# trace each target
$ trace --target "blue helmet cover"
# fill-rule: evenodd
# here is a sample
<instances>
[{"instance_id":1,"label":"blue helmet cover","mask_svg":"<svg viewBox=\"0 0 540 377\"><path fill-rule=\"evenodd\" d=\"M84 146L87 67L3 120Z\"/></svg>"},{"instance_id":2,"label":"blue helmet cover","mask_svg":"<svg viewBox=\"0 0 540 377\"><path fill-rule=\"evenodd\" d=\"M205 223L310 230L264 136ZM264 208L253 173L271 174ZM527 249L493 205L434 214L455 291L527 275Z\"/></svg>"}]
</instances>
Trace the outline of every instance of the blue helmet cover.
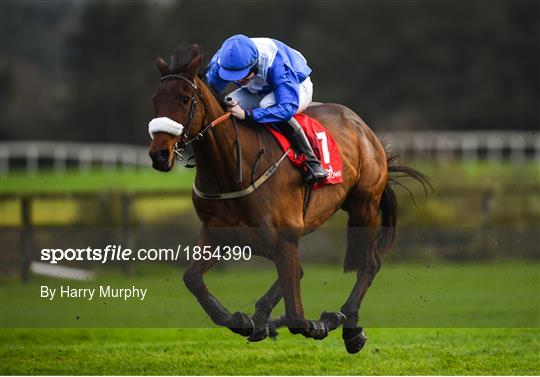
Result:
<instances>
[{"instance_id":1,"label":"blue helmet cover","mask_svg":"<svg viewBox=\"0 0 540 377\"><path fill-rule=\"evenodd\" d=\"M259 53L255 44L251 39L244 35L239 34L231 37L224 41L220 50L219 59L218 61L219 65L218 73L221 79L228 81L235 81L240 80L247 76L250 70L257 62Z\"/></svg>"}]
</instances>

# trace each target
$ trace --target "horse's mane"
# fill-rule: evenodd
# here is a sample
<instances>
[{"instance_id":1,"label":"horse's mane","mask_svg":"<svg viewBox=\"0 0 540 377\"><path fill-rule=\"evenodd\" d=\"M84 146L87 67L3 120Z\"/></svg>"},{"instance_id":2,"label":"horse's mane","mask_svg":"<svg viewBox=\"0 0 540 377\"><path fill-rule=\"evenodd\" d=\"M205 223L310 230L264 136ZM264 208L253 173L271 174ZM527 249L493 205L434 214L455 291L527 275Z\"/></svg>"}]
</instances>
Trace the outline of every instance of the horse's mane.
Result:
<instances>
[{"instance_id":1,"label":"horse's mane","mask_svg":"<svg viewBox=\"0 0 540 377\"><path fill-rule=\"evenodd\" d=\"M204 55L201 47L197 44L180 44L174 50L171 57L170 74L181 74L185 73L189 69L190 65L194 59L200 55ZM205 78L208 68L207 64L203 63L197 74L199 78L206 82ZM212 87L208 86L208 88L221 104L222 100L221 96L217 93L215 93Z\"/></svg>"},{"instance_id":2,"label":"horse's mane","mask_svg":"<svg viewBox=\"0 0 540 377\"><path fill-rule=\"evenodd\" d=\"M189 69L190 65L194 59L198 56L203 54L202 50L198 44L179 44L172 53L170 69L171 67L171 74L176 74L185 73Z\"/></svg>"}]
</instances>

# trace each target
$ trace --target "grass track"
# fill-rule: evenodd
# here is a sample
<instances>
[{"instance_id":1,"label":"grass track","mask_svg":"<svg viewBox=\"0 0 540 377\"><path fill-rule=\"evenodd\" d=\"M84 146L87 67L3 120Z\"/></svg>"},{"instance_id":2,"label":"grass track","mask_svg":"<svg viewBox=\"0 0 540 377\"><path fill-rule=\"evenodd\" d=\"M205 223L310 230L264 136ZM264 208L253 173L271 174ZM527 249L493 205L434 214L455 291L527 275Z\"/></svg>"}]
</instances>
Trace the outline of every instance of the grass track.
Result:
<instances>
[{"instance_id":1,"label":"grass track","mask_svg":"<svg viewBox=\"0 0 540 377\"><path fill-rule=\"evenodd\" d=\"M399 328L521 327L540 327L540 264L531 262L523 263L505 261L500 263L466 264L437 263L428 265L417 263L388 263L383 266L365 298L361 314L361 324L368 328ZM15 281L7 281L0 285L0 322L3 327L40 327L73 328L117 327L144 328L157 327L180 328L209 328L213 324L181 281L181 270L169 266L149 265L137 265L135 276L129 277L110 270L99 271L96 281L78 282L36 277L26 284ZM252 313L257 298L261 296L276 278L275 268L269 264L257 267L246 262L240 266L232 266L224 270L212 269L205 277L208 288L227 308ZM304 265L304 277L301 282L303 302L306 316L317 319L323 310L339 310L355 281L353 274L343 274L339 265ZM90 301L83 298L60 298L59 292L53 301L39 297L42 284L59 291L60 285L81 288L96 288L100 286L147 288L149 292L143 302L137 299L127 301L111 298L96 298ZM274 310L275 316L284 312L283 301Z\"/></svg>"},{"instance_id":2,"label":"grass track","mask_svg":"<svg viewBox=\"0 0 540 377\"><path fill-rule=\"evenodd\" d=\"M76 308L82 301L65 300L44 308L50 311L40 312L38 288L41 283L59 285L60 281L35 278L26 286L13 280L1 283L2 325L44 324L56 316L58 324L76 322L72 314L81 313L80 323L96 326L95 322L84 322L86 318L104 318L118 327L133 325L168 326L172 328L33 328L2 328L0 332L0 373L5 374L141 374L152 375L279 374L345 375L378 374L450 375L455 374L533 375L540 373L540 330L538 326L538 264L505 263L456 265L386 264L367 295L361 323L366 327L368 342L362 353L347 355L338 330L321 342L292 335L282 328L277 341L268 340L253 344L225 329L208 328L173 328L195 317L203 327L208 320L194 299L180 286L180 271L174 268L146 268L129 279L116 273L102 272L97 282L79 284L87 286L101 284L148 286L152 290L148 299L138 304L108 300L109 313L102 310L103 301L86 302L84 311ZM209 273L207 281L212 291L231 309L252 312L254 298L270 284L276 273L267 270L231 269ZM351 286L353 275L343 275L337 266L313 266L309 265L302 283L304 304L309 317L315 317L321 310L338 308ZM446 328L406 328L402 326L428 326L438 322ZM532 328L488 328L498 324L518 327L528 325ZM416 311L416 318L408 319L411 309ZM464 326L485 326L485 328L458 328ZM281 303L275 314L283 312ZM22 302L28 305L13 309ZM393 324L401 328L387 328Z\"/></svg>"},{"instance_id":3,"label":"grass track","mask_svg":"<svg viewBox=\"0 0 540 377\"><path fill-rule=\"evenodd\" d=\"M444 374L540 375L540 330L538 326L538 264L510 264L505 262L498 266L472 265L454 268L448 265L431 267L419 266L413 272L408 265L385 265L367 296L364 323L369 340L364 350L353 357L346 353L338 331L319 342L288 334L287 330L281 330L278 340L252 344L225 329L175 328L145 329L54 328L48 329L0 328L0 373L5 374L102 374L206 375L225 374L310 374L317 375ZM126 172L111 173L91 172L85 175L70 173L60 176L45 172L31 178L18 172L2 178L1 192L116 190L142 190L190 188L194 171L163 174L152 171ZM422 171L435 178L440 188L457 183L473 187L493 187L509 182L520 184L538 184L538 164L530 164L519 169L511 165L470 164L443 166L416 166ZM341 303L351 284L351 276L338 278L330 271L307 268L302 286L306 311L312 316ZM201 309L180 289L177 270L167 272L151 284L172 289L156 294L166 316L161 324L150 314L141 320L163 326L170 326L175 315L189 312L202 317ZM501 322L517 326L531 322L536 328L393 328L376 327L400 322L396 317L409 314L409 307L415 308L418 323L437 315L447 315L449 326L458 314L464 314L464 320L456 320L471 326L493 326ZM247 278L234 279L232 274L225 272L223 282L219 273L208 277L209 283L230 308L239 309L238 295L229 293L248 288L261 293L267 285L246 286ZM16 298L35 297L28 290L38 282L34 281L25 288L13 282L0 282L2 311ZM323 287L325 293L334 288L338 296L326 296L322 301L318 292ZM125 318L130 314L129 306L119 304L118 313ZM27 310L18 319L22 321L41 314ZM244 311L251 311L254 303L243 300ZM11 211L2 206L2 218ZM319 274L328 274L324 284ZM47 217L49 221L51 209L46 207ZM74 309L67 304L62 311ZM444 319L427 321L446 323ZM539 202L535 196L533 206Z\"/></svg>"},{"instance_id":4,"label":"grass track","mask_svg":"<svg viewBox=\"0 0 540 377\"><path fill-rule=\"evenodd\" d=\"M108 329L11 329L2 331L0 353L2 374L60 374L93 375L100 374L193 375L240 374L271 375L279 374L344 375L400 375L404 374L423 375L437 374L448 375L458 374L533 375L540 373L540 363L537 356L540 351L540 330L518 329L372 329L368 331L368 343L358 355L348 355L345 351L339 333L335 332L323 341L315 341L281 331L277 341L266 340L260 343L251 344L227 330L215 329Z\"/></svg>"}]
</instances>

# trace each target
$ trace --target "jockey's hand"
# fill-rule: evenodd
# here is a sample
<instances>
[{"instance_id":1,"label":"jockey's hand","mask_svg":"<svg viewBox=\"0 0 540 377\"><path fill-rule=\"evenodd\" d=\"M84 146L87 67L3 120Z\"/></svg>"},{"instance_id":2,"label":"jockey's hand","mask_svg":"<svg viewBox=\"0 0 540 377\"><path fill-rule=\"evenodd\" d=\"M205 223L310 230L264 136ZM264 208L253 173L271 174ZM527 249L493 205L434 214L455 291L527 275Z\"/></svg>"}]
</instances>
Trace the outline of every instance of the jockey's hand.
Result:
<instances>
[{"instance_id":1,"label":"jockey's hand","mask_svg":"<svg viewBox=\"0 0 540 377\"><path fill-rule=\"evenodd\" d=\"M244 110L238 105L235 105L231 107L228 107L228 111L234 116L238 119L242 120L245 119L246 114Z\"/></svg>"}]
</instances>

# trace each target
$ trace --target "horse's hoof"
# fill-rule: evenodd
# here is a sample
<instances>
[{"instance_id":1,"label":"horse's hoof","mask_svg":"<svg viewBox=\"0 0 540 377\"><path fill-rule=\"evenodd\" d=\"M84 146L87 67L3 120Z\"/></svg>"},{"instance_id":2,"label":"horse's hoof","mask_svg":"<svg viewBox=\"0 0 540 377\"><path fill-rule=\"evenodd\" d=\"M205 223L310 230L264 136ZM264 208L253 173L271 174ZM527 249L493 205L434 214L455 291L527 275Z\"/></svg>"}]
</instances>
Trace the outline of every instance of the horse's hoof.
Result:
<instances>
[{"instance_id":1,"label":"horse's hoof","mask_svg":"<svg viewBox=\"0 0 540 377\"><path fill-rule=\"evenodd\" d=\"M302 333L305 337L312 338L316 340L321 340L325 338L328 334L328 328L324 322L322 321L314 321L308 320L309 325L309 329L307 331L303 331Z\"/></svg>"},{"instance_id":2,"label":"horse's hoof","mask_svg":"<svg viewBox=\"0 0 540 377\"><path fill-rule=\"evenodd\" d=\"M263 340L269 336L269 326L265 324L260 327L256 327L254 331L247 339L251 342L258 342Z\"/></svg>"},{"instance_id":3,"label":"horse's hoof","mask_svg":"<svg viewBox=\"0 0 540 377\"><path fill-rule=\"evenodd\" d=\"M342 338L343 336L344 343L348 353L354 354L360 351L364 346L367 339L366 335L363 331L362 327L357 327L355 328L344 328Z\"/></svg>"},{"instance_id":4,"label":"horse's hoof","mask_svg":"<svg viewBox=\"0 0 540 377\"><path fill-rule=\"evenodd\" d=\"M235 312L232 316L227 326L232 332L239 334L245 337L251 335L255 330L255 326L250 316L244 313L239 312Z\"/></svg>"}]
</instances>

